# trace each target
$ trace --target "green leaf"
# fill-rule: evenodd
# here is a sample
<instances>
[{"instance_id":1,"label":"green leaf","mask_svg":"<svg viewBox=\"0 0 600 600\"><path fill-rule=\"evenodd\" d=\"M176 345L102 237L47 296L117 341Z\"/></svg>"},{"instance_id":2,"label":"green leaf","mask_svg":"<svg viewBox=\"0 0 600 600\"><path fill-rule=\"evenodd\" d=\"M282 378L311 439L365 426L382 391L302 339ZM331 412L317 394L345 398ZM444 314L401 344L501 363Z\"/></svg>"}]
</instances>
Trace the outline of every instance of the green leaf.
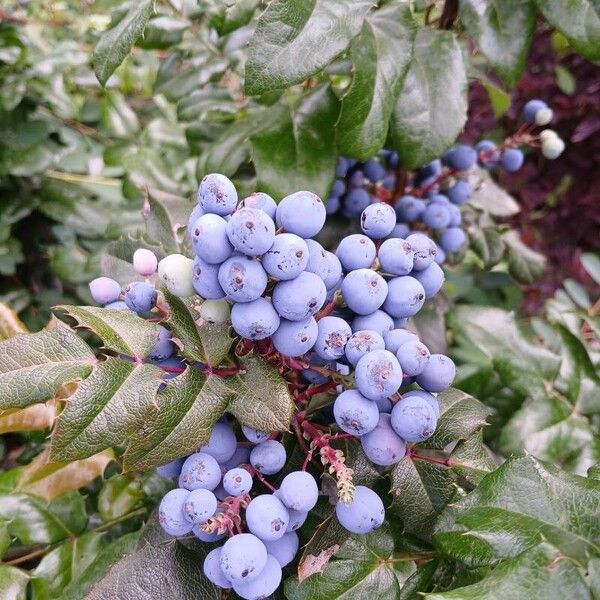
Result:
<instances>
[{"instance_id":1,"label":"green leaf","mask_svg":"<svg viewBox=\"0 0 600 600\"><path fill-rule=\"evenodd\" d=\"M503 0L499 2L487 2L483 0L462 0L460 4L459 16L469 34L479 49L487 58L492 68L502 79L508 87L514 87L522 74L535 27L535 8L533 0Z\"/></svg>"},{"instance_id":2,"label":"green leaf","mask_svg":"<svg viewBox=\"0 0 600 600\"><path fill-rule=\"evenodd\" d=\"M141 482L126 475L123 474L119 475L115 475L103 483L102 487L98 495L98 512L104 522L115 520L133 510L140 502L144 495L141 489Z\"/></svg>"},{"instance_id":3,"label":"green leaf","mask_svg":"<svg viewBox=\"0 0 600 600\"><path fill-rule=\"evenodd\" d=\"M95 358L89 347L74 333L64 326L32 334L20 334L0 343L0 386L2 393L0 400L0 409L24 407L37 402L44 402L54 397L57 389L61 384L84 378L91 372Z\"/></svg>"},{"instance_id":4,"label":"green leaf","mask_svg":"<svg viewBox=\"0 0 600 600\"><path fill-rule=\"evenodd\" d=\"M403 166L410 168L420 166L438 156L452 144L466 121L467 101L466 97L467 79L461 49L453 33L427 28L418 29L414 44L413 57L400 94L397 100L392 118L391 131L394 146L400 155Z\"/></svg>"},{"instance_id":5,"label":"green leaf","mask_svg":"<svg viewBox=\"0 0 600 600\"><path fill-rule=\"evenodd\" d=\"M583 266L592 279L600 286L600 259L597 255L589 253L584 253L581 257L581 262Z\"/></svg>"},{"instance_id":6,"label":"green leaf","mask_svg":"<svg viewBox=\"0 0 600 600\"><path fill-rule=\"evenodd\" d=\"M153 12L153 0L141 0L132 4L129 10L116 26L103 33L92 55L92 64L98 81L104 86L117 67L121 64L137 40L141 36L148 21Z\"/></svg>"},{"instance_id":7,"label":"green leaf","mask_svg":"<svg viewBox=\"0 0 600 600\"><path fill-rule=\"evenodd\" d=\"M487 269L494 266L502 259L505 247L500 232L494 227L481 228L476 224L469 224L466 229L469 236L470 247L482 260Z\"/></svg>"},{"instance_id":8,"label":"green leaf","mask_svg":"<svg viewBox=\"0 0 600 600\"><path fill-rule=\"evenodd\" d=\"M480 430L477 434L472 436L466 440L461 440L452 451L449 461L454 471L458 474L474 484L478 485L483 477L498 467L497 462L492 459L490 451L485 446L483 442L483 432Z\"/></svg>"},{"instance_id":9,"label":"green leaf","mask_svg":"<svg viewBox=\"0 0 600 600\"><path fill-rule=\"evenodd\" d=\"M592 304L588 292L581 284L574 280L569 278L563 282L563 286L569 295L577 305L587 311L591 308Z\"/></svg>"},{"instance_id":10,"label":"green leaf","mask_svg":"<svg viewBox=\"0 0 600 600\"><path fill-rule=\"evenodd\" d=\"M484 87L487 93L496 119L499 119L507 113L511 105L511 98L509 94L485 76L484 76L479 80Z\"/></svg>"},{"instance_id":11,"label":"green leaf","mask_svg":"<svg viewBox=\"0 0 600 600\"><path fill-rule=\"evenodd\" d=\"M159 16L150 20L145 27L143 36L137 40L137 45L145 49L164 49L181 42L184 33L190 26L190 22L185 19L176 18L164 16Z\"/></svg>"},{"instance_id":12,"label":"green leaf","mask_svg":"<svg viewBox=\"0 0 600 600\"><path fill-rule=\"evenodd\" d=\"M2 559L10 546L12 542L9 530L9 520L0 520L0 559Z\"/></svg>"},{"instance_id":13,"label":"green leaf","mask_svg":"<svg viewBox=\"0 0 600 600\"><path fill-rule=\"evenodd\" d=\"M329 561L323 573L311 577L299 583L297 579L288 579L285 584L285 593L287 600L334 600L340 598L347 600L362 600L369 597L391 599L400 597L400 592L404 583L416 570L413 556L394 553L394 538L389 526L385 525L366 536L353 536L347 540L335 554L333 559Z\"/></svg>"},{"instance_id":14,"label":"green leaf","mask_svg":"<svg viewBox=\"0 0 600 600\"><path fill-rule=\"evenodd\" d=\"M594 61L600 60L600 5L597 0L536 0L537 7L549 23L563 34L576 51L589 60Z\"/></svg>"},{"instance_id":15,"label":"green leaf","mask_svg":"<svg viewBox=\"0 0 600 600\"><path fill-rule=\"evenodd\" d=\"M211 22L217 30L221 36L226 35L234 31L247 24L253 17L256 9L260 3L260 0L237 0L221 10L223 11L211 19Z\"/></svg>"},{"instance_id":16,"label":"green leaf","mask_svg":"<svg viewBox=\"0 0 600 600\"><path fill-rule=\"evenodd\" d=\"M363 160L367 160L376 154L384 145L391 115L410 62L413 42L416 32L416 25L412 17L409 5L398 0L394 0L371 14L365 19L361 32L352 42L350 48L350 55L353 65L353 77L351 86L343 98L340 115L336 128L339 149L344 155Z\"/></svg>"},{"instance_id":17,"label":"green leaf","mask_svg":"<svg viewBox=\"0 0 600 600\"><path fill-rule=\"evenodd\" d=\"M513 230L509 230L502 236L506 247L509 272L519 283L529 284L533 284L543 276L546 266L546 260L545 256L531 249L522 242L517 231Z\"/></svg>"},{"instance_id":18,"label":"green leaf","mask_svg":"<svg viewBox=\"0 0 600 600\"><path fill-rule=\"evenodd\" d=\"M365 16L376 4L370 0L308 0L299 3L294 0L274 0L260 17L254 34L250 41L246 66L245 89L247 95L258 95L299 83L324 68L333 59L346 50L351 41L360 31Z\"/></svg>"},{"instance_id":19,"label":"green leaf","mask_svg":"<svg viewBox=\"0 0 600 600\"><path fill-rule=\"evenodd\" d=\"M74 306L62 305L55 308L75 319L79 326L90 330L102 340L105 348L134 357L143 357L147 355L157 341L157 325L141 318L131 311L125 310L113 310L104 308L85 306Z\"/></svg>"},{"instance_id":20,"label":"green leaf","mask_svg":"<svg viewBox=\"0 0 600 600\"><path fill-rule=\"evenodd\" d=\"M329 86L321 86L304 95L298 105L294 109L282 104L270 109L271 116L269 124L251 137L253 158L259 182L259 189L279 198L299 190L309 190L322 197L326 197L333 179L336 157L334 126L338 116L339 102Z\"/></svg>"},{"instance_id":21,"label":"green leaf","mask_svg":"<svg viewBox=\"0 0 600 600\"><path fill-rule=\"evenodd\" d=\"M26 572L14 567L6 565L0 565L0 589L3 594L3 600L26 600L27 596L27 586L29 581L29 577Z\"/></svg>"},{"instance_id":22,"label":"green leaf","mask_svg":"<svg viewBox=\"0 0 600 600\"><path fill-rule=\"evenodd\" d=\"M473 192L469 202L470 206L477 208L495 217L507 217L515 215L520 211L519 206L512 196L508 193L494 181L488 171L477 166L469 179Z\"/></svg>"},{"instance_id":23,"label":"green leaf","mask_svg":"<svg viewBox=\"0 0 600 600\"><path fill-rule=\"evenodd\" d=\"M85 458L107 448L124 445L144 424L144 415L156 400L156 392L162 380L162 371L153 365L131 363L112 357L98 363L90 376L80 384L76 392L72 395L56 423L52 436L51 455L53 460L63 461Z\"/></svg>"},{"instance_id":24,"label":"green leaf","mask_svg":"<svg viewBox=\"0 0 600 600\"><path fill-rule=\"evenodd\" d=\"M187 224L193 206L187 199L149 187L146 191L143 213L148 235L162 246L166 253L181 253L183 239L182 230Z\"/></svg>"}]
</instances>

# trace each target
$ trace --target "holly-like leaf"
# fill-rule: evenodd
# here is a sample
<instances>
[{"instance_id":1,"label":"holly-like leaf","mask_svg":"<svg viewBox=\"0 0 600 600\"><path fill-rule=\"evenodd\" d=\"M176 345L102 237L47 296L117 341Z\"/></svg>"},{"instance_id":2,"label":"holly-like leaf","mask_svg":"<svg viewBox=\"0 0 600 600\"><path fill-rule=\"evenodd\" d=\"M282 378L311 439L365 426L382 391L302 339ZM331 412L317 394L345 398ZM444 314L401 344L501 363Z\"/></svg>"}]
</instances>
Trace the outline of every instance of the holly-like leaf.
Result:
<instances>
[{"instance_id":1,"label":"holly-like leaf","mask_svg":"<svg viewBox=\"0 0 600 600\"><path fill-rule=\"evenodd\" d=\"M132 4L126 15L120 20L116 26L103 33L93 53L92 62L95 74L101 85L105 85L109 78L129 53L134 44L142 34L147 23L153 12L153 0L141 0Z\"/></svg>"},{"instance_id":2,"label":"holly-like leaf","mask_svg":"<svg viewBox=\"0 0 600 600\"><path fill-rule=\"evenodd\" d=\"M57 416L57 403L54 399L45 403L32 405L22 409L10 409L0 412L0 434L12 432L18 432L41 431L50 428Z\"/></svg>"},{"instance_id":3,"label":"holly-like leaf","mask_svg":"<svg viewBox=\"0 0 600 600\"><path fill-rule=\"evenodd\" d=\"M410 168L422 165L438 156L452 144L466 121L467 102L466 95L467 81L462 51L453 33L429 28L422 28L417 31L413 49L413 57L394 109L391 125L391 132L394 145L400 156L403 166Z\"/></svg>"},{"instance_id":4,"label":"holly-like leaf","mask_svg":"<svg viewBox=\"0 0 600 600\"><path fill-rule=\"evenodd\" d=\"M389 121L405 75L411 60L413 40L416 33L416 25L412 17L409 5L398 0L394 0L376 11L369 14L365 20L361 32L352 42L350 48L350 55L353 65L353 78L352 83L342 102L340 117L336 127L338 146L344 155L363 160L371 158L382 148L386 140Z\"/></svg>"},{"instance_id":5,"label":"holly-like leaf","mask_svg":"<svg viewBox=\"0 0 600 600\"><path fill-rule=\"evenodd\" d=\"M108 522L117 519L133 510L143 499L144 495L141 489L142 485L141 481L124 474L117 474L104 482L98 496L98 512L103 521Z\"/></svg>"},{"instance_id":6,"label":"holly-like leaf","mask_svg":"<svg viewBox=\"0 0 600 600\"><path fill-rule=\"evenodd\" d=\"M535 26L535 6L533 0L504 0L500 2L487 2L480 0L467 0L461 2L459 15L468 32L478 48L487 58L492 68L502 79L507 86L514 87L523 72L525 61L531 42Z\"/></svg>"},{"instance_id":7,"label":"holly-like leaf","mask_svg":"<svg viewBox=\"0 0 600 600\"><path fill-rule=\"evenodd\" d=\"M486 169L476 167L469 176L469 182L473 191L469 201L469 205L479 209L496 217L508 217L516 214L520 211L519 206L512 196L496 183Z\"/></svg>"},{"instance_id":8,"label":"holly-like leaf","mask_svg":"<svg viewBox=\"0 0 600 600\"><path fill-rule=\"evenodd\" d=\"M482 260L487 269L497 264L503 258L505 247L501 235L495 227L487 227L481 228L478 224L474 223L468 225L466 229L469 236L469 246Z\"/></svg>"},{"instance_id":9,"label":"holly-like leaf","mask_svg":"<svg viewBox=\"0 0 600 600\"><path fill-rule=\"evenodd\" d=\"M544 273L546 265L546 259L544 255L533 250L522 242L517 231L510 230L502 235L506 248L509 272L518 282L531 285L541 278Z\"/></svg>"},{"instance_id":10,"label":"holly-like leaf","mask_svg":"<svg viewBox=\"0 0 600 600\"><path fill-rule=\"evenodd\" d=\"M483 433L481 429L478 433L465 440L461 440L452 451L449 459L449 463L455 472L477 486L483 477L498 467L498 463L493 459L490 452L485 446L483 442Z\"/></svg>"},{"instance_id":11,"label":"holly-like leaf","mask_svg":"<svg viewBox=\"0 0 600 600\"><path fill-rule=\"evenodd\" d=\"M338 117L339 102L329 86L321 86L304 95L297 105L291 108L286 102L270 108L268 124L251 137L253 159L259 182L259 189L279 198L299 190L309 190L324 198L329 190L335 170L336 154L334 127Z\"/></svg>"},{"instance_id":12,"label":"holly-like leaf","mask_svg":"<svg viewBox=\"0 0 600 600\"><path fill-rule=\"evenodd\" d=\"M247 24L252 18L261 0L239 0L222 8L221 12L210 20L221 36L226 35L234 31Z\"/></svg>"},{"instance_id":13,"label":"holly-like leaf","mask_svg":"<svg viewBox=\"0 0 600 600\"><path fill-rule=\"evenodd\" d=\"M157 324L146 321L129 310L113 310L104 308L85 306L72 306L62 305L55 308L65 313L75 319L79 326L90 330L101 339L105 348L133 357L145 357L157 341Z\"/></svg>"},{"instance_id":14,"label":"holly-like leaf","mask_svg":"<svg viewBox=\"0 0 600 600\"><path fill-rule=\"evenodd\" d=\"M180 253L182 249L183 237L181 231L187 224L189 216L193 209L193 205L185 198L152 188L147 188L142 212L146 225L147 234L162 246L167 253Z\"/></svg>"},{"instance_id":15,"label":"holly-like leaf","mask_svg":"<svg viewBox=\"0 0 600 600\"><path fill-rule=\"evenodd\" d=\"M0 567L0 589L3 593L3 598L6 600L26 600L27 596L27 588L29 581L29 576L25 571L11 566L2 564Z\"/></svg>"},{"instance_id":16,"label":"holly-like leaf","mask_svg":"<svg viewBox=\"0 0 600 600\"><path fill-rule=\"evenodd\" d=\"M156 392L162 380L162 371L153 365L131 363L112 357L97 364L90 376L82 382L77 390L72 396L58 419L52 435L51 460L64 461L86 458L107 448L125 445L130 438L139 428L144 426L143 420L148 408L156 402Z\"/></svg>"},{"instance_id":17,"label":"holly-like leaf","mask_svg":"<svg viewBox=\"0 0 600 600\"><path fill-rule=\"evenodd\" d=\"M33 334L20 334L0 343L0 388L2 392L0 399L0 409L21 408L39 402L44 402L54 397L58 387L67 382L85 378L91 371L95 358L90 348L74 333L64 326L50 330L46 330Z\"/></svg>"},{"instance_id":18,"label":"holly-like leaf","mask_svg":"<svg viewBox=\"0 0 600 600\"><path fill-rule=\"evenodd\" d=\"M245 90L247 95L258 95L298 83L321 70L333 59L346 50L351 41L360 31L365 16L376 4L371 0L309 0L299 3L293 0L273 0L261 16L249 45L245 79Z\"/></svg>"}]
</instances>

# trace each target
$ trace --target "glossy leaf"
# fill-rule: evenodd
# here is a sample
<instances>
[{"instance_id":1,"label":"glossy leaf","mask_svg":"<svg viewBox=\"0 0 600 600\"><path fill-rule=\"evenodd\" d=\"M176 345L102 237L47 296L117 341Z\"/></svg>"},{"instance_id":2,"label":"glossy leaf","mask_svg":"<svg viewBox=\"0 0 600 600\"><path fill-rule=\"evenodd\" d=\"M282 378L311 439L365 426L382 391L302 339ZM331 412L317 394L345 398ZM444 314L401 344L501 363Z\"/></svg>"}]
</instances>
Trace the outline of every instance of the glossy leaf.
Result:
<instances>
[{"instance_id":1,"label":"glossy leaf","mask_svg":"<svg viewBox=\"0 0 600 600\"><path fill-rule=\"evenodd\" d=\"M495 217L508 217L516 214L520 211L519 206L512 196L495 182L487 170L477 167L469 177L469 181L473 191L469 204L486 212Z\"/></svg>"},{"instance_id":2,"label":"glossy leaf","mask_svg":"<svg viewBox=\"0 0 600 600\"><path fill-rule=\"evenodd\" d=\"M506 246L508 265L510 274L520 283L528 284L532 284L541 278L545 271L546 265L546 258L541 254L533 250L524 244L515 230L509 230L503 236L503 240Z\"/></svg>"},{"instance_id":3,"label":"glossy leaf","mask_svg":"<svg viewBox=\"0 0 600 600\"><path fill-rule=\"evenodd\" d=\"M126 475L115 475L103 483L102 487L98 495L98 512L103 521L107 522L117 519L131 511L140 503L144 496L141 490L141 482Z\"/></svg>"},{"instance_id":4,"label":"glossy leaf","mask_svg":"<svg viewBox=\"0 0 600 600\"><path fill-rule=\"evenodd\" d=\"M25 571L11 566L2 564L0 567L0 589L3 595L3 600L26 600L27 596L27 586L29 581L29 577Z\"/></svg>"},{"instance_id":5,"label":"glossy leaf","mask_svg":"<svg viewBox=\"0 0 600 600\"><path fill-rule=\"evenodd\" d=\"M183 237L182 230L187 224L188 219L193 207L187 199L155 189L148 189L145 199L143 211L147 232L150 237L158 242L164 249L166 253L180 253L182 249Z\"/></svg>"}]
</instances>

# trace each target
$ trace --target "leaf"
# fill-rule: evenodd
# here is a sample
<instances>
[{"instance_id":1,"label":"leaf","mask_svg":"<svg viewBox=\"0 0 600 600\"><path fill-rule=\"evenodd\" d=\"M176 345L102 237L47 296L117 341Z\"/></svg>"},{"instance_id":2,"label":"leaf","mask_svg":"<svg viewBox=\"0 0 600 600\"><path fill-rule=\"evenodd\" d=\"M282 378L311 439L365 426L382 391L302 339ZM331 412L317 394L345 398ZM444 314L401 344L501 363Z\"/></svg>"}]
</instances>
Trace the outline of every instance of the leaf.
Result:
<instances>
[{"instance_id":1,"label":"leaf","mask_svg":"<svg viewBox=\"0 0 600 600\"><path fill-rule=\"evenodd\" d=\"M0 520L0 559L2 559L11 545L12 542L11 537L9 530L9 520Z\"/></svg>"},{"instance_id":2,"label":"leaf","mask_svg":"<svg viewBox=\"0 0 600 600\"><path fill-rule=\"evenodd\" d=\"M85 486L104 473L105 468L114 458L113 450L107 450L85 459L71 462L63 463L49 462L50 451L48 446L28 464L22 474L16 490L50 500L66 492L76 490Z\"/></svg>"},{"instance_id":3,"label":"leaf","mask_svg":"<svg viewBox=\"0 0 600 600\"><path fill-rule=\"evenodd\" d=\"M25 407L38 402L44 402L54 397L57 389L61 384L86 377L91 371L95 358L89 347L74 333L64 326L56 329L42 331L34 334L20 334L0 343L0 386L2 393L0 400L0 409Z\"/></svg>"},{"instance_id":4,"label":"leaf","mask_svg":"<svg viewBox=\"0 0 600 600\"><path fill-rule=\"evenodd\" d=\"M588 293L584 286L572 279L568 278L563 282L563 286L569 295L577 305L587 311L592 307L592 304Z\"/></svg>"},{"instance_id":5,"label":"leaf","mask_svg":"<svg viewBox=\"0 0 600 600\"><path fill-rule=\"evenodd\" d=\"M398 0L394 0L371 14L365 19L361 32L350 44L350 55L353 65L353 77L351 86L343 98L340 115L336 128L338 146L344 155L363 160L367 160L376 154L384 145L391 115L411 60L413 40L416 34L416 24L412 17L409 5Z\"/></svg>"},{"instance_id":6,"label":"leaf","mask_svg":"<svg viewBox=\"0 0 600 600\"><path fill-rule=\"evenodd\" d=\"M494 266L501 260L504 254L505 246L501 235L495 227L489 227L481 228L476 224L469 224L466 229L469 236L470 247L482 260L487 268Z\"/></svg>"},{"instance_id":7,"label":"leaf","mask_svg":"<svg viewBox=\"0 0 600 600\"><path fill-rule=\"evenodd\" d=\"M452 451L449 460L452 467L455 472L476 485L478 485L483 477L498 467L498 463L492 459L490 451L485 446L483 442L483 434L481 430L476 434L465 440L461 440Z\"/></svg>"},{"instance_id":8,"label":"leaf","mask_svg":"<svg viewBox=\"0 0 600 600\"><path fill-rule=\"evenodd\" d=\"M99 307L62 305L55 308L60 311L75 319L79 326L90 330L102 340L105 348L134 357L143 357L147 355L157 341L157 325L141 318L131 311L121 310L113 310Z\"/></svg>"},{"instance_id":9,"label":"leaf","mask_svg":"<svg viewBox=\"0 0 600 600\"><path fill-rule=\"evenodd\" d=\"M340 598L347 600L361 600L368 597L389 598L399 598L402 585L415 571L414 557L409 555L405 557L394 553L394 538L388 525L384 524L381 528L364 536L351 536L335 554L333 559L328 562L323 573L312 576L300 583L295 579L288 579L285 584L285 592L287 600L332 600Z\"/></svg>"},{"instance_id":10,"label":"leaf","mask_svg":"<svg viewBox=\"0 0 600 600\"><path fill-rule=\"evenodd\" d=\"M143 418L149 406L156 402L156 392L162 380L162 371L153 365L131 363L112 357L97 365L91 375L81 383L78 389L70 398L64 410L57 421L52 435L51 458L58 461L64 461L86 458L107 448L124 445L143 423Z\"/></svg>"},{"instance_id":11,"label":"leaf","mask_svg":"<svg viewBox=\"0 0 600 600\"><path fill-rule=\"evenodd\" d=\"M576 51L589 60L594 61L600 60L600 6L596 0L536 0L537 7L549 23L563 34Z\"/></svg>"},{"instance_id":12,"label":"leaf","mask_svg":"<svg viewBox=\"0 0 600 600\"><path fill-rule=\"evenodd\" d=\"M255 32L249 43L245 82L245 95L258 95L299 83L322 69L346 49L351 41L360 31L365 16L376 4L370 0L308 0L300 3L293 0L273 0L259 19Z\"/></svg>"},{"instance_id":13,"label":"leaf","mask_svg":"<svg viewBox=\"0 0 600 600\"><path fill-rule=\"evenodd\" d=\"M453 33L427 28L420 28L416 35L413 52L413 58L405 78L402 90L396 102L391 123L391 132L394 145L400 156L403 166L410 169L422 165L438 156L452 144L466 121L467 102L466 97L467 81L461 49Z\"/></svg>"},{"instance_id":14,"label":"leaf","mask_svg":"<svg viewBox=\"0 0 600 600\"><path fill-rule=\"evenodd\" d=\"M514 87L522 74L535 27L535 8L533 0L503 0L499 2L486 2L482 0L466 0L461 2L459 15L468 33L478 48L487 58L492 68L502 79L509 88Z\"/></svg>"},{"instance_id":15,"label":"leaf","mask_svg":"<svg viewBox=\"0 0 600 600\"><path fill-rule=\"evenodd\" d=\"M180 232L186 225L193 206L187 199L155 189L146 187L144 205L142 213L145 221L148 235L162 246L166 253L180 253L182 249L183 237Z\"/></svg>"},{"instance_id":16,"label":"leaf","mask_svg":"<svg viewBox=\"0 0 600 600\"><path fill-rule=\"evenodd\" d=\"M326 197L334 175L336 156L334 126L338 116L339 102L329 86L321 86L304 95L298 105L292 109L287 105L282 104L271 108L271 117L268 124L251 137L253 159L257 173L259 189L279 198L300 190L309 190L322 197Z\"/></svg>"},{"instance_id":17,"label":"leaf","mask_svg":"<svg viewBox=\"0 0 600 600\"><path fill-rule=\"evenodd\" d=\"M524 244L515 230L508 230L502 237L506 246L508 265L510 274L520 283L529 284L533 284L543 276L546 266L546 259L544 255L533 250Z\"/></svg>"},{"instance_id":18,"label":"leaf","mask_svg":"<svg viewBox=\"0 0 600 600\"><path fill-rule=\"evenodd\" d=\"M252 18L256 9L260 3L260 0L238 0L223 8L220 14L214 16L211 21L221 36L226 35L234 31L247 24Z\"/></svg>"},{"instance_id":19,"label":"leaf","mask_svg":"<svg viewBox=\"0 0 600 600\"><path fill-rule=\"evenodd\" d=\"M0 435L11 432L19 432L42 431L51 427L55 420L57 415L57 403L54 399L42 404L37 404L21 409L10 409L0 412Z\"/></svg>"},{"instance_id":20,"label":"leaf","mask_svg":"<svg viewBox=\"0 0 600 600\"><path fill-rule=\"evenodd\" d=\"M92 54L92 64L98 81L104 86L117 67L121 64L137 40L141 36L148 21L153 12L153 0L141 0L132 4L127 13L115 27L103 33Z\"/></svg>"},{"instance_id":21,"label":"leaf","mask_svg":"<svg viewBox=\"0 0 600 600\"><path fill-rule=\"evenodd\" d=\"M20 333L26 333L28 332L27 328L19 318L16 312L7 305L1 302L0 303L0 340L4 340Z\"/></svg>"},{"instance_id":22,"label":"leaf","mask_svg":"<svg viewBox=\"0 0 600 600\"><path fill-rule=\"evenodd\" d=\"M488 171L477 166L469 177L469 182L471 185L473 192L469 202L470 205L486 212L495 217L508 217L516 214L520 211L519 206L512 196L496 183L492 178Z\"/></svg>"},{"instance_id":23,"label":"leaf","mask_svg":"<svg viewBox=\"0 0 600 600\"><path fill-rule=\"evenodd\" d=\"M584 253L581 257L581 262L586 271L595 282L600 286L600 258L594 254L588 253Z\"/></svg>"},{"instance_id":24,"label":"leaf","mask_svg":"<svg viewBox=\"0 0 600 600\"><path fill-rule=\"evenodd\" d=\"M2 564L0 567L0 589L3 593L3 600L26 600L27 596L26 590L29 581L29 577L26 572L14 567Z\"/></svg>"},{"instance_id":25,"label":"leaf","mask_svg":"<svg viewBox=\"0 0 600 600\"><path fill-rule=\"evenodd\" d=\"M119 518L134 509L144 497L141 487L141 482L126 475L123 474L119 475L115 475L103 483L102 487L98 495L98 512L105 523Z\"/></svg>"}]
</instances>

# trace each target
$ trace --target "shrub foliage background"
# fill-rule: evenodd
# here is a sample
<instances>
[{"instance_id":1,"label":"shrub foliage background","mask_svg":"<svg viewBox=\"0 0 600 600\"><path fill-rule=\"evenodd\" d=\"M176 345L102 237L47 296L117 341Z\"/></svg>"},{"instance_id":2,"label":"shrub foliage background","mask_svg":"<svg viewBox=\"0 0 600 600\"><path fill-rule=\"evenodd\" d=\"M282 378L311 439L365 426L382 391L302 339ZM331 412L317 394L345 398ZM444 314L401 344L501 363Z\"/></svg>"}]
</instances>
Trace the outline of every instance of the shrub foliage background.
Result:
<instances>
[{"instance_id":1,"label":"shrub foliage background","mask_svg":"<svg viewBox=\"0 0 600 600\"><path fill-rule=\"evenodd\" d=\"M186 249L183 232L199 176L213 170L233 177L241 194L259 189L280 197L301 188L328 196L338 155L368 159L384 146L397 148L407 169L423 164L450 147L467 119L467 76L481 81L494 107L501 107L524 70L537 19L560 32L570 50L592 61L600 59L600 16L594 3L520 0L498 3L311 0L238 1L136 2L54 3L39 1L0 14L0 102L0 272L3 276L2 338L26 331L15 310L37 334L16 337L0 347L0 429L4 459L0 480L0 587L11 598L156 598L167 593L182 598L220 598L220 593L201 576L201 545L166 540L151 512L170 484L152 472L152 467L196 449L225 410L257 429L286 432L294 406L281 376L258 358L246 358L246 374L226 380L189 371L160 393L161 373L155 366L118 361L119 354L144 355L152 344L155 324L75 303L88 303L86 283L101 270L124 282L132 280L131 255L142 244L159 255ZM304 531L302 564L308 556L332 555L321 575L290 569L279 598L363 598L374 593L386 598L426 598L593 597L600 595L599 454L598 301L573 280L566 281L535 318L523 322L514 312L521 300L518 283L533 283L544 271L544 259L498 221L518 213L518 204L488 177L470 206L467 223L471 246L459 266L449 268L447 292L414 323L428 347L450 352L460 365L455 389L444 395L438 432L419 450L432 460L405 459L382 478L352 446L345 448L357 481L386 494L391 521L365 538L348 537L330 517L331 508L325 500ZM222 328L193 325L195 307L168 296L170 326L183 343L182 355L191 360L226 364L232 340ZM588 253L581 260L590 278L600 286L600 262ZM290 469L302 459L289 438ZM82 326L94 336L78 334L63 321ZM110 358L96 365L99 344ZM47 318L53 304L62 320Z\"/></svg>"}]
</instances>

